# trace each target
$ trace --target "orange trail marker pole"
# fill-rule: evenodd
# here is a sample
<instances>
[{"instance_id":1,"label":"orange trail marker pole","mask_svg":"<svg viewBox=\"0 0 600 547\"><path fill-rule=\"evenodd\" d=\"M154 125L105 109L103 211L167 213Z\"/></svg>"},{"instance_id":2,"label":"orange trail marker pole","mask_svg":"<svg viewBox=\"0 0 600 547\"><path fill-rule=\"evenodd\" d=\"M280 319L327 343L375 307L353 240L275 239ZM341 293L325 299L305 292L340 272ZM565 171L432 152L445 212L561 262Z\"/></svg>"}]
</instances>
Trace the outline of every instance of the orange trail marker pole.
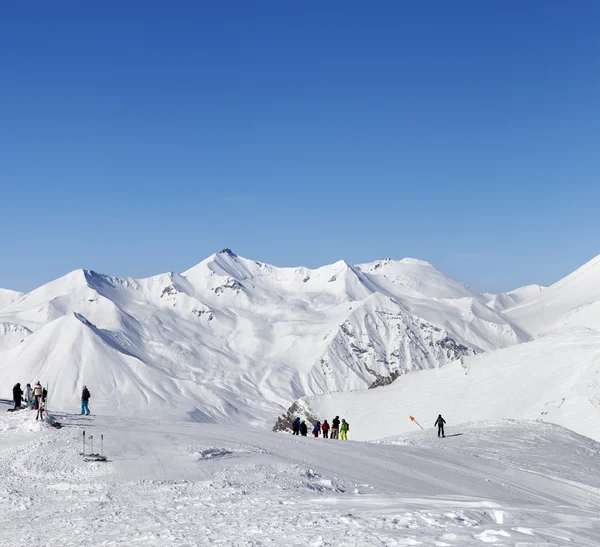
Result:
<instances>
[{"instance_id":1,"label":"orange trail marker pole","mask_svg":"<svg viewBox=\"0 0 600 547\"><path fill-rule=\"evenodd\" d=\"M409 416L410 420L420 427L423 431L424 429L416 420L413 416Z\"/></svg>"}]
</instances>

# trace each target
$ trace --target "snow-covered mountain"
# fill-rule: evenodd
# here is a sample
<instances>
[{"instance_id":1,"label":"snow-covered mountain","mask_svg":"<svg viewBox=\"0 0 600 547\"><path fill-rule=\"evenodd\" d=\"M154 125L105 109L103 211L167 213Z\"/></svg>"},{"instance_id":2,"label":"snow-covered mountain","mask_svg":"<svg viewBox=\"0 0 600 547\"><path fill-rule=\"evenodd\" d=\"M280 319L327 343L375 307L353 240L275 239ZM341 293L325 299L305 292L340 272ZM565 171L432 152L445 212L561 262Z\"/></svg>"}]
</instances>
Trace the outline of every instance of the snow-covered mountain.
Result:
<instances>
[{"instance_id":1,"label":"snow-covered mountain","mask_svg":"<svg viewBox=\"0 0 600 547\"><path fill-rule=\"evenodd\" d=\"M15 301L22 296L22 293L10 290L4 289L0 289L0 309L10 304Z\"/></svg>"},{"instance_id":2,"label":"snow-covered mountain","mask_svg":"<svg viewBox=\"0 0 600 547\"><path fill-rule=\"evenodd\" d=\"M276 429L285 429L296 414L300 414L312 420L344 416L354 424L354 438L371 439L408 432L416 427L407 417L413 415L422 419L425 426L431 426L440 411L452 425L477 420L505 419L509 418L547 420L600 440L600 277L600 255L558 282L546 288L533 285L499 295L482 295L488 307L502 313L537 339L475 356L468 356L441 369L429 370L398 378L391 386L373 391L314 395L299 399L277 420Z\"/></svg>"},{"instance_id":3,"label":"snow-covered mountain","mask_svg":"<svg viewBox=\"0 0 600 547\"><path fill-rule=\"evenodd\" d=\"M600 254L569 275L539 293L536 298L527 300L503 311L526 330L533 335L563 328L581 326L600 329Z\"/></svg>"},{"instance_id":4,"label":"snow-covered mountain","mask_svg":"<svg viewBox=\"0 0 600 547\"><path fill-rule=\"evenodd\" d=\"M280 268L238 256L225 249L182 274L170 273L140 280L111 277L87 270L75 271L24 295L13 295L0 310L0 383L7 386L39 380L50 383L51 405L61 409L76 406L81 384L86 383L93 393L92 408L103 412L181 414L200 421L240 421L265 425L300 396L361 389L386 383L407 372L438 367L473 355L526 341L531 338L506 315L486 305L486 297L447 277L428 263L413 259L385 260L354 266L343 261L316 269Z\"/></svg>"},{"instance_id":5,"label":"snow-covered mountain","mask_svg":"<svg viewBox=\"0 0 600 547\"><path fill-rule=\"evenodd\" d=\"M490 295L490 299L486 302L488 306L500 311L504 311L511 308L521 305L523 305L537 298L546 287L538 285L528 285L508 292L496 295Z\"/></svg>"},{"instance_id":6,"label":"snow-covered mountain","mask_svg":"<svg viewBox=\"0 0 600 547\"><path fill-rule=\"evenodd\" d=\"M403 376L390 385L376 390L318 395L302 399L294 405L293 412L318 419L330 419L337 415L344 418L351 424L352 438L359 440L372 440L405 433L420 429L408 419L412 414L424 428L432 428L438 414L442 413L447 422L449 433L460 433L462 424L468 422L511 418L546 421L558 424L600 441L600 331L582 328L544 335L533 341L482 355L470 357L442 368Z\"/></svg>"}]
</instances>

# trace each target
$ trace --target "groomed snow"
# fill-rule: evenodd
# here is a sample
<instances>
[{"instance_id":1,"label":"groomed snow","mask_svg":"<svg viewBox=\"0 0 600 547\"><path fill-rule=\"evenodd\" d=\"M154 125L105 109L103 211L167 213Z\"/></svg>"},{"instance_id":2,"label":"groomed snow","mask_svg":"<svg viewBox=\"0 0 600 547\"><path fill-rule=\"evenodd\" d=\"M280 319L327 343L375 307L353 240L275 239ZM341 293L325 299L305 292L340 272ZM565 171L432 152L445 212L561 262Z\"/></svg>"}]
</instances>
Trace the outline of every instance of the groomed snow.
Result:
<instances>
[{"instance_id":1,"label":"groomed snow","mask_svg":"<svg viewBox=\"0 0 600 547\"><path fill-rule=\"evenodd\" d=\"M490 544L506 546L595 546L600 545L600 513L599 444L561 428L544 423L508 422L469 425L454 430L456 436L439 441L426 433L393 438L374 444L295 437L242 427L95 416L57 415L65 426L58 431L36 422L29 411L8 414L0 404L0 546L181 546L214 545L248 547L289 545L304 546L392 546L409 545L470 547ZM108 463L85 463L80 455L83 429L97 441L102 433Z\"/></svg>"}]
</instances>

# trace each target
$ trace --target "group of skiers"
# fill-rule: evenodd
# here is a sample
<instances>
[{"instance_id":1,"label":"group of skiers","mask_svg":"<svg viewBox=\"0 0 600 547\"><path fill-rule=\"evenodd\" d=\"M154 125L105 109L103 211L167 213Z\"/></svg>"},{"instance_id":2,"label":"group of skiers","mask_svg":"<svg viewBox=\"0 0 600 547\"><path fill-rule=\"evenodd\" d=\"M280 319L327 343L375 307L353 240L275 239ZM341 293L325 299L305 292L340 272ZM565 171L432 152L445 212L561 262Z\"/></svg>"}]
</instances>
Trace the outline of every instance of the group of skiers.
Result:
<instances>
[{"instance_id":1,"label":"group of skiers","mask_svg":"<svg viewBox=\"0 0 600 547\"><path fill-rule=\"evenodd\" d=\"M317 421L312 428L312 433L315 438L318 438L321 433L324 438L347 440L347 436L349 429L349 423L344 419L340 420L339 416L336 416L332 421L331 426L325 419L323 422ZM308 427L305 420L301 420L298 416L292 424L292 434L295 435L307 436L308 432Z\"/></svg>"},{"instance_id":2,"label":"group of skiers","mask_svg":"<svg viewBox=\"0 0 600 547\"><path fill-rule=\"evenodd\" d=\"M44 388L39 380L33 387L28 383L24 393L21 388L21 384L17 383L13 388L13 392L14 410L20 410L23 406L23 399L25 402L25 408L28 408L38 410L43 403L45 403L47 395L47 390Z\"/></svg>"},{"instance_id":3,"label":"group of skiers","mask_svg":"<svg viewBox=\"0 0 600 547\"><path fill-rule=\"evenodd\" d=\"M336 416L330 425L325 419L323 422L317 421L312 428L312 434L317 439L321 433L324 438L347 440L347 436L349 429L349 423L343 418L340 423L339 416ZM292 426L292 434L295 435L307 436L308 432L308 427L305 420L296 417ZM438 437L445 438L445 432L444 427L446 422L440 413L433 427L437 427Z\"/></svg>"},{"instance_id":4,"label":"group of skiers","mask_svg":"<svg viewBox=\"0 0 600 547\"><path fill-rule=\"evenodd\" d=\"M47 389L43 387L39 380L33 387L28 383L24 393L21 388L21 384L17 383L13 388L14 411L26 408L37 410L44 410L47 397ZM82 389L81 402L81 414L90 415L89 400L91 396L87 386L84 385ZM25 401L25 406L23 407L23 401ZM37 420L40 417L38 412Z\"/></svg>"}]
</instances>

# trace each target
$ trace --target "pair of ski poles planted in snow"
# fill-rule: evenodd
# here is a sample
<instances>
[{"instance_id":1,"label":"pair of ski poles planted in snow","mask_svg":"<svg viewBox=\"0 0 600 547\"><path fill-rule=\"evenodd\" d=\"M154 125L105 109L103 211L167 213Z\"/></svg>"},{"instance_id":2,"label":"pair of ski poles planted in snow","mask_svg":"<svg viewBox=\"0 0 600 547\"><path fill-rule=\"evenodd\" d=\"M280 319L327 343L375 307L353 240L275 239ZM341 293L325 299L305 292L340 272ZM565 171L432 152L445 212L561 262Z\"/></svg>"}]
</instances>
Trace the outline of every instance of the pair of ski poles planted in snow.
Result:
<instances>
[{"instance_id":1,"label":"pair of ski poles planted in snow","mask_svg":"<svg viewBox=\"0 0 600 547\"><path fill-rule=\"evenodd\" d=\"M94 438L92 434L89 438L91 445L91 450L89 454L86 454L86 433L84 429L83 434L83 451L81 454L86 462L93 461L107 461L106 457L103 454L103 439L104 437L102 433L100 442L101 444L100 453L94 453L93 442Z\"/></svg>"}]
</instances>

